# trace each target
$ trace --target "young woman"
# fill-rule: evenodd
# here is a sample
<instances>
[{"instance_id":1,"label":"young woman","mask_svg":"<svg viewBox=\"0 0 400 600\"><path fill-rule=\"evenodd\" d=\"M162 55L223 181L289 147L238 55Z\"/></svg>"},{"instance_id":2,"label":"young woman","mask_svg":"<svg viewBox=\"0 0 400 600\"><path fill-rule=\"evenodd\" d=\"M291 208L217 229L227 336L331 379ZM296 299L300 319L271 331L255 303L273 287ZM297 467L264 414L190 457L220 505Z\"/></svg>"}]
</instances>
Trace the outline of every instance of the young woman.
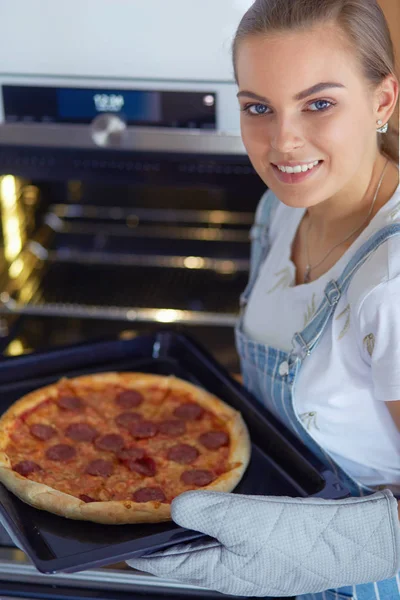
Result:
<instances>
[{"instance_id":1,"label":"young woman","mask_svg":"<svg viewBox=\"0 0 400 600\"><path fill-rule=\"evenodd\" d=\"M391 40L383 14L375 0L256 0L240 22L233 44L233 56L240 108L242 137L253 166L268 188L258 207L253 233L250 281L241 298L242 309L236 333L245 386L334 471L349 488L353 497L341 500L247 496L196 491L183 494L173 502L173 518L180 525L209 534L215 541L180 546L128 563L145 571L242 596L294 596L302 600L353 598L357 600L400 600L400 509L395 496L400 497L400 194L397 148L387 146L387 124L396 107L398 88Z\"/></svg>"}]
</instances>

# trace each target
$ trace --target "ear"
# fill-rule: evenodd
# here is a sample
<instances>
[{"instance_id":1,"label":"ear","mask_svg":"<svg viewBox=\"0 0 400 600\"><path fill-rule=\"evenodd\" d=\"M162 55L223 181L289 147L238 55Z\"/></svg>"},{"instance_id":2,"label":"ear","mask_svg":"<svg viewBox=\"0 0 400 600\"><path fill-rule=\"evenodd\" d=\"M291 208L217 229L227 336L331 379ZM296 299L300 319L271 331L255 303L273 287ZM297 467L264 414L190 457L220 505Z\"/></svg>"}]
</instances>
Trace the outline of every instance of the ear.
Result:
<instances>
[{"instance_id":1,"label":"ear","mask_svg":"<svg viewBox=\"0 0 400 600\"><path fill-rule=\"evenodd\" d=\"M399 94L399 83L395 76L389 74L378 87L375 93L375 105L374 105L376 121L380 119L383 123L387 123L391 117L395 109Z\"/></svg>"}]
</instances>

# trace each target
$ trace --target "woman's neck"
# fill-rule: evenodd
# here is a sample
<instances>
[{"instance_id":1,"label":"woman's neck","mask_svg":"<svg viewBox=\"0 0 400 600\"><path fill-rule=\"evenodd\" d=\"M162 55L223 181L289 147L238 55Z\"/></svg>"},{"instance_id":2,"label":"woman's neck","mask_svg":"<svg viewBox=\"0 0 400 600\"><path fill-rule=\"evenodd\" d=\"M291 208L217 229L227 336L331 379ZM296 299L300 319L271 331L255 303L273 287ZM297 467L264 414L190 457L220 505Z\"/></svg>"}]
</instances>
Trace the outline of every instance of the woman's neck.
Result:
<instances>
[{"instance_id":1,"label":"woman's neck","mask_svg":"<svg viewBox=\"0 0 400 600\"><path fill-rule=\"evenodd\" d=\"M317 205L307 209L307 220L313 233L318 232L318 238L322 244L334 243L338 235L349 232L366 218L369 211L383 171L388 160L385 156L379 154L373 166L372 173L366 180L357 182L351 189L341 191L336 195ZM391 197L396 189L399 182L397 166L389 160L373 209L365 226Z\"/></svg>"}]
</instances>

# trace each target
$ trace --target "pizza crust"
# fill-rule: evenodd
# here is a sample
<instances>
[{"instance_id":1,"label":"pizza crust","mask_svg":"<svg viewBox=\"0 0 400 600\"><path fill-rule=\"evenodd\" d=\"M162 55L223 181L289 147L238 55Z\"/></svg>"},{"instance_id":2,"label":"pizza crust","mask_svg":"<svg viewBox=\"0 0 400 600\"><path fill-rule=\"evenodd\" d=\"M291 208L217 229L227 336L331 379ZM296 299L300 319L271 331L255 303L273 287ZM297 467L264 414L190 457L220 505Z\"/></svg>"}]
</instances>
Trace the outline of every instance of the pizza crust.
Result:
<instances>
[{"instance_id":1,"label":"pizza crust","mask_svg":"<svg viewBox=\"0 0 400 600\"><path fill-rule=\"evenodd\" d=\"M105 524L121 524L169 521L171 517L170 505L151 501L144 503L136 503L132 501L115 501L86 503L75 497L52 488L46 485L28 479L22 476L8 468L0 466L0 481L11 491L23 501L38 509L44 510L69 519L90 521Z\"/></svg>"},{"instance_id":2,"label":"pizza crust","mask_svg":"<svg viewBox=\"0 0 400 600\"><path fill-rule=\"evenodd\" d=\"M87 503L73 496L27 478L12 470L10 460L5 451L16 419L22 414L49 398L58 397L59 385L64 379L56 383L32 392L16 402L0 419L0 481L11 491L23 501L35 507L70 519L90 521L105 524L123 524L167 521L171 519L171 509L170 504L152 501L140 503L128 500L120 501L93 502ZM230 436L230 451L228 462L231 466L230 470L222 474L208 485L200 487L199 490L209 490L225 492L231 492L240 481L249 463L251 452L251 444L248 431L240 413L212 394L190 383L175 377L140 373L114 373L110 372L77 377L66 381L71 386L83 384L95 387L110 383L136 389L153 385L165 388L166 392L181 392L193 394L196 402L222 420Z\"/></svg>"}]
</instances>

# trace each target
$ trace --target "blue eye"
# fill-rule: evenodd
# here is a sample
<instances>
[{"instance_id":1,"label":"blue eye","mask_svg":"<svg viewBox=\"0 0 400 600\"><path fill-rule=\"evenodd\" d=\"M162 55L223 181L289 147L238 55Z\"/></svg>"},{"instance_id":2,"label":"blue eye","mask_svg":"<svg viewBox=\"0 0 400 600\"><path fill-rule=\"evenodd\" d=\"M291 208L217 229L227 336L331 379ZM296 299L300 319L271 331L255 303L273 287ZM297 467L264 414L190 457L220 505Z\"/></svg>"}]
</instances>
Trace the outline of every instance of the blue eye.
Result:
<instances>
[{"instance_id":1,"label":"blue eye","mask_svg":"<svg viewBox=\"0 0 400 600\"><path fill-rule=\"evenodd\" d=\"M326 106L316 110L312 110L312 112L322 112L329 109L332 105L333 107L333 103L330 102L325 100L318 100L310 104L310 106L320 104L326 104L330 105L328 107Z\"/></svg>"},{"instance_id":2,"label":"blue eye","mask_svg":"<svg viewBox=\"0 0 400 600\"><path fill-rule=\"evenodd\" d=\"M262 104L249 104L242 108L241 111L251 115L254 116L266 114L268 107ZM250 109L254 109L254 111L252 110Z\"/></svg>"}]
</instances>

